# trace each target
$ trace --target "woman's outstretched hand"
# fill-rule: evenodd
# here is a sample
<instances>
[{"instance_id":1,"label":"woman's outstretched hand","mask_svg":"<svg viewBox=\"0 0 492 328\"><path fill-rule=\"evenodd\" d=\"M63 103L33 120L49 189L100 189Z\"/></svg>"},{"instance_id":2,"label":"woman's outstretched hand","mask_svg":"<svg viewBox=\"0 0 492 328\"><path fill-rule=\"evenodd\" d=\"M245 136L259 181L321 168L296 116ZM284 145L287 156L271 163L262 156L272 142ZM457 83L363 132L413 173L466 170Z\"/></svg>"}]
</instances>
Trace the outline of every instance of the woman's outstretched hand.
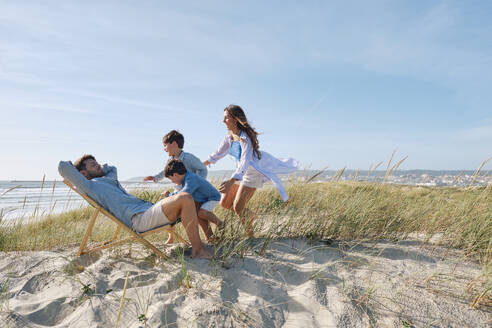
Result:
<instances>
[{"instance_id":1,"label":"woman's outstretched hand","mask_svg":"<svg viewBox=\"0 0 492 328\"><path fill-rule=\"evenodd\" d=\"M230 189L234 183L235 181L235 179L230 179L221 183L219 187L219 192L226 194L227 194Z\"/></svg>"}]
</instances>

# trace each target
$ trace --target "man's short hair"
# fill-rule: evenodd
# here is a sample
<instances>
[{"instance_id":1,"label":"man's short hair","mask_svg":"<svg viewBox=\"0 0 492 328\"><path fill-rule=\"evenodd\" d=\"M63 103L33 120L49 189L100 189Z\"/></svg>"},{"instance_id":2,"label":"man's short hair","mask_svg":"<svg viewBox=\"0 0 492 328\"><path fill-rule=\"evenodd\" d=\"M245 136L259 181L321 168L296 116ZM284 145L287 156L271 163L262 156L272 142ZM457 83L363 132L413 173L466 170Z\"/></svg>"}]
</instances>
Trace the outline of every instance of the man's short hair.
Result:
<instances>
[{"instance_id":1,"label":"man's short hair","mask_svg":"<svg viewBox=\"0 0 492 328\"><path fill-rule=\"evenodd\" d=\"M171 159L166 165L164 172L165 177L167 177L171 176L175 173L181 174L185 174L187 171L182 161L175 159Z\"/></svg>"},{"instance_id":2,"label":"man's short hair","mask_svg":"<svg viewBox=\"0 0 492 328\"><path fill-rule=\"evenodd\" d=\"M74 167L76 167L78 171L86 170L85 160L91 160L89 159L95 160L95 158L93 155L85 154L74 162Z\"/></svg>"},{"instance_id":3,"label":"man's short hair","mask_svg":"<svg viewBox=\"0 0 492 328\"><path fill-rule=\"evenodd\" d=\"M173 130L169 132L163 137L163 143L171 143L175 141L180 149L182 149L184 146L184 137L180 132L176 130Z\"/></svg>"}]
</instances>

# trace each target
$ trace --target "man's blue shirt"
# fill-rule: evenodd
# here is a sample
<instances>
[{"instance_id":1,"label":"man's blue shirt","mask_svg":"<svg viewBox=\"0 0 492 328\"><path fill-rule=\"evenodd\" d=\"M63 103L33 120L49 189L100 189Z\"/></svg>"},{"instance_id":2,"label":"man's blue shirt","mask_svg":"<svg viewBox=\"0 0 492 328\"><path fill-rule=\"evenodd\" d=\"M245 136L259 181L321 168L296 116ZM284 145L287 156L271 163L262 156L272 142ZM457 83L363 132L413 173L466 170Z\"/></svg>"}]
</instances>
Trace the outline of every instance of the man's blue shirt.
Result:
<instances>
[{"instance_id":1,"label":"man's blue shirt","mask_svg":"<svg viewBox=\"0 0 492 328\"><path fill-rule=\"evenodd\" d=\"M78 190L87 195L111 213L126 225L132 229L132 224L131 219L133 215L143 212L154 205L153 203L142 200L126 192L117 179L117 171L116 167L105 165L103 167L104 176L89 180L76 169L70 161L60 161L58 168L60 175L71 182Z\"/></svg>"}]
</instances>

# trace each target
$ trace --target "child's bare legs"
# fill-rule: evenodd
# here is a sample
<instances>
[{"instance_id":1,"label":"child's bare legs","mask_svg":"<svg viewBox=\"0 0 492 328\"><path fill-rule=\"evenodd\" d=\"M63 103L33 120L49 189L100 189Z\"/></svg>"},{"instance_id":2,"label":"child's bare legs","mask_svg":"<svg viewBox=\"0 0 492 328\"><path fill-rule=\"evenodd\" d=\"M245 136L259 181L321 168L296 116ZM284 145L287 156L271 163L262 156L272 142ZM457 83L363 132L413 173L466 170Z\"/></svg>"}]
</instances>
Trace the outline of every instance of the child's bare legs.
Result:
<instances>
[{"instance_id":1,"label":"child's bare legs","mask_svg":"<svg viewBox=\"0 0 492 328\"><path fill-rule=\"evenodd\" d=\"M198 213L197 214L199 219L202 219L210 222L213 223L219 227L223 225L223 221L218 218L213 212L208 211L204 209L199 209Z\"/></svg>"},{"instance_id":2,"label":"child's bare legs","mask_svg":"<svg viewBox=\"0 0 492 328\"><path fill-rule=\"evenodd\" d=\"M213 233L213 232L209 223L210 222L206 220L201 218L198 218L198 222L202 229L207 240L208 241L212 237Z\"/></svg>"},{"instance_id":3,"label":"child's bare legs","mask_svg":"<svg viewBox=\"0 0 492 328\"><path fill-rule=\"evenodd\" d=\"M200 209L197 214L198 215L199 223L201 226L208 241L212 238L213 238L213 232L211 228L209 223L211 222L215 224L218 228L222 227L223 223L223 221L218 218L213 212L208 211L204 209Z\"/></svg>"}]
</instances>

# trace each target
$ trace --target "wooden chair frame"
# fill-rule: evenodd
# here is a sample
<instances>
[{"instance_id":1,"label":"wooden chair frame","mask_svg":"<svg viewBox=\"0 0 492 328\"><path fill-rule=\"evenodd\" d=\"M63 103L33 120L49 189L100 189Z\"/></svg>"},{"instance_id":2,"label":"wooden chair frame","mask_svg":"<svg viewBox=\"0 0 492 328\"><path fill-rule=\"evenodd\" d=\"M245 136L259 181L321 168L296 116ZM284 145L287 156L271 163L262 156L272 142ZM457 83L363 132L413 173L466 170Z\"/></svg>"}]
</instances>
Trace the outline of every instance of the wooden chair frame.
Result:
<instances>
[{"instance_id":1,"label":"wooden chair frame","mask_svg":"<svg viewBox=\"0 0 492 328\"><path fill-rule=\"evenodd\" d=\"M108 211L92 199L78 190L71 182L64 178L64 183L72 190L78 194L96 209L90 219L89 224L76 255L77 256L84 254L88 254L118 245L127 242L133 241L135 240L140 242L151 250L157 255L165 259L169 258L150 242L143 237L158 232L165 231L172 235L175 240L188 244L182 237L176 234L171 224L166 225L141 233L136 232L124 224ZM100 213L112 220L117 226L112 238L101 245L89 249L85 247L91 234L97 217ZM128 238L118 240L118 236L122 229L131 235Z\"/></svg>"}]
</instances>

